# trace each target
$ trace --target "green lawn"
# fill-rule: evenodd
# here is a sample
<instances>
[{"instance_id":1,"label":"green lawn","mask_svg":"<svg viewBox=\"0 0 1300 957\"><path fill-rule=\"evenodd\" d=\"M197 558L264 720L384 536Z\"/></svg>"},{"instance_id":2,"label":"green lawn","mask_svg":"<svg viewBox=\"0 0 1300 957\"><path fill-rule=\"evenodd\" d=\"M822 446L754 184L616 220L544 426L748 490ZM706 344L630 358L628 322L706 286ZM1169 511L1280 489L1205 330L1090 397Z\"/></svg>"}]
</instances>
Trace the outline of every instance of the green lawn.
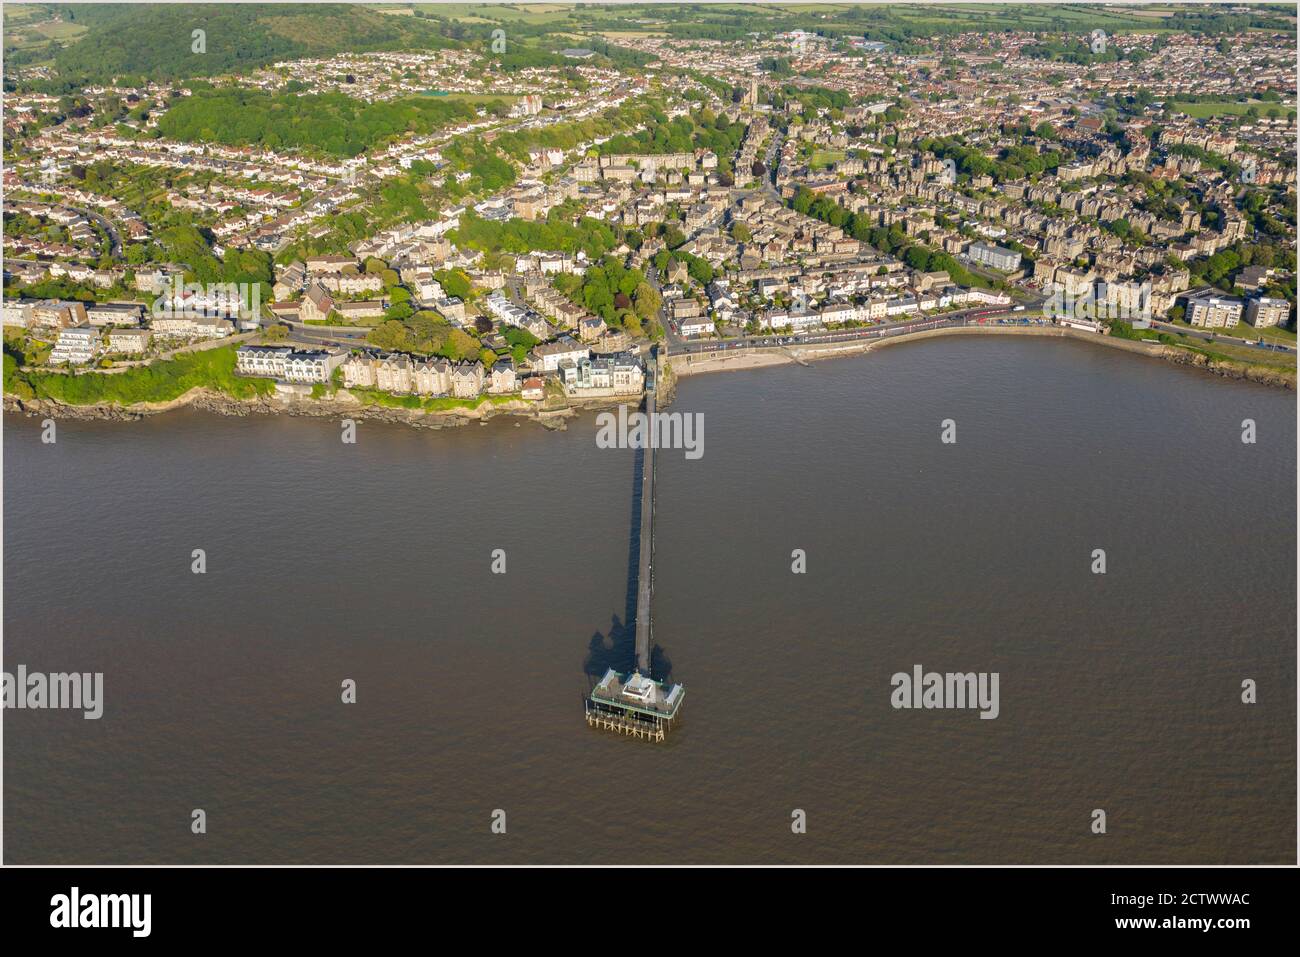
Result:
<instances>
[{"instance_id":1,"label":"green lawn","mask_svg":"<svg viewBox=\"0 0 1300 957\"><path fill-rule=\"evenodd\" d=\"M542 3L519 5L497 5L446 3L411 4L414 10L431 13L463 22L517 22L535 25L565 19L573 11L576 5L571 3Z\"/></svg>"},{"instance_id":2,"label":"green lawn","mask_svg":"<svg viewBox=\"0 0 1300 957\"><path fill-rule=\"evenodd\" d=\"M1261 329L1250 328L1251 334L1266 340L1281 342L1294 346L1297 341L1297 333L1293 330L1274 326Z\"/></svg>"},{"instance_id":3,"label":"green lawn","mask_svg":"<svg viewBox=\"0 0 1300 957\"><path fill-rule=\"evenodd\" d=\"M1278 327L1267 327L1259 330L1243 322L1229 330L1214 330L1223 334L1248 339L1262 339L1295 345L1297 338L1296 332ZM1175 321L1170 324L1189 329L1195 328L1184 321Z\"/></svg>"},{"instance_id":4,"label":"green lawn","mask_svg":"<svg viewBox=\"0 0 1300 957\"><path fill-rule=\"evenodd\" d=\"M87 28L79 24L62 21L49 21L36 25L35 29L44 36L53 39L68 39L79 36L87 32Z\"/></svg>"},{"instance_id":5,"label":"green lawn","mask_svg":"<svg viewBox=\"0 0 1300 957\"><path fill-rule=\"evenodd\" d=\"M845 153L841 151L829 150L816 150L809 159L809 165L811 169L817 169L827 167L845 158Z\"/></svg>"},{"instance_id":6,"label":"green lawn","mask_svg":"<svg viewBox=\"0 0 1300 957\"><path fill-rule=\"evenodd\" d=\"M445 93L441 91L425 91L422 95L434 97L441 100L462 102L471 105L480 105L497 101L502 101L510 105L522 97L517 94L480 94L458 93Z\"/></svg>"},{"instance_id":7,"label":"green lawn","mask_svg":"<svg viewBox=\"0 0 1300 957\"><path fill-rule=\"evenodd\" d=\"M271 379L237 377L234 372L236 346L230 345L179 356L115 374L87 372L73 375L55 372L19 372L15 358L7 350L4 356L4 390L19 397L47 399L72 405L157 403L174 400L195 387L211 388L236 398L246 399L269 394L275 389Z\"/></svg>"},{"instance_id":8,"label":"green lawn","mask_svg":"<svg viewBox=\"0 0 1300 957\"><path fill-rule=\"evenodd\" d=\"M1191 337L1177 335L1175 345L1197 352L1203 353L1217 360L1237 362L1288 371L1294 374L1297 367L1295 355L1264 350L1257 347L1232 344L1220 340L1212 342Z\"/></svg>"},{"instance_id":9,"label":"green lawn","mask_svg":"<svg viewBox=\"0 0 1300 957\"><path fill-rule=\"evenodd\" d=\"M1261 116L1267 116L1269 108L1277 107L1284 117L1290 112L1295 112L1295 106L1278 103L1251 102L1247 103L1232 102L1218 103L1184 103L1175 101L1170 104L1171 109L1199 119L1223 115L1243 115L1253 106Z\"/></svg>"}]
</instances>

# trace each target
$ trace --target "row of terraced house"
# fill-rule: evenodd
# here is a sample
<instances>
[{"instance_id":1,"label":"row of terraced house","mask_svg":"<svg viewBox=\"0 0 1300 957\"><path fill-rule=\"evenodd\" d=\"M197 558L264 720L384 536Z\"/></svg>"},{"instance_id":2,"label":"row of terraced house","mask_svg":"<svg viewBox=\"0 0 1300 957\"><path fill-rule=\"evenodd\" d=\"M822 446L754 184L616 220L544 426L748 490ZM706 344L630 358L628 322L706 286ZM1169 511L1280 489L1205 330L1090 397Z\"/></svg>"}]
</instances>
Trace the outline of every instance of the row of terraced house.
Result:
<instances>
[{"instance_id":1,"label":"row of terraced house","mask_svg":"<svg viewBox=\"0 0 1300 957\"><path fill-rule=\"evenodd\" d=\"M374 389L391 393L434 397L449 396L472 399L486 391L493 394L508 394L517 391L517 378L514 366L508 359L499 361L488 371L480 361L455 363L443 358L417 356L398 352L365 351L349 355L341 365L344 387Z\"/></svg>"},{"instance_id":2,"label":"row of terraced house","mask_svg":"<svg viewBox=\"0 0 1300 957\"><path fill-rule=\"evenodd\" d=\"M480 361L455 363L442 358L425 358L402 353L367 350L350 354L332 350L306 350L285 346L246 345L237 349L236 372L243 375L271 378L291 384L328 383L339 369L344 387L374 389L391 393L472 398L484 393L507 394L518 390L514 365L508 360L499 361L488 371Z\"/></svg>"}]
</instances>

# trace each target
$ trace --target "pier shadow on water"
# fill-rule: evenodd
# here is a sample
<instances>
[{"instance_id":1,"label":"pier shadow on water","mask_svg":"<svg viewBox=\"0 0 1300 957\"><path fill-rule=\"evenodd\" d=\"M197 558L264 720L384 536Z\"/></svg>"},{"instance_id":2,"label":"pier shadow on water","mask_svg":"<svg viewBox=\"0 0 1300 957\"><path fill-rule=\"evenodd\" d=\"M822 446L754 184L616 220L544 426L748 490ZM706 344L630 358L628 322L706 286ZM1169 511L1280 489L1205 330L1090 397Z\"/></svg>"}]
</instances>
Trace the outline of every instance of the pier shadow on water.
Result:
<instances>
[{"instance_id":1,"label":"pier shadow on water","mask_svg":"<svg viewBox=\"0 0 1300 957\"><path fill-rule=\"evenodd\" d=\"M630 530L627 569L627 584L622 615L614 614L605 632L596 631L591 638L587 655L583 668L591 688L611 667L621 674L630 672L636 667L635 633L640 543L640 522L643 491L642 472L645 450L636 448L633 457L633 479L629 522ZM651 645L651 678L666 681L671 677L672 666L671 661L663 647L656 642Z\"/></svg>"}]
</instances>

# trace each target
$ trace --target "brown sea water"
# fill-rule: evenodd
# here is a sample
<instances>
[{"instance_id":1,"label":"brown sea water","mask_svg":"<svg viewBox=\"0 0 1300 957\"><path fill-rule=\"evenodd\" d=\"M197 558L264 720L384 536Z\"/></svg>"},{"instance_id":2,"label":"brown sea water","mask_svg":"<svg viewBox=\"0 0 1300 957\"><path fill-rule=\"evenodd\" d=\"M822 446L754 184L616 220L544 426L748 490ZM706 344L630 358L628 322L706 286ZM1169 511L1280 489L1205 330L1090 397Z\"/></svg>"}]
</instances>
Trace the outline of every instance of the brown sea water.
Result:
<instances>
[{"instance_id":1,"label":"brown sea water","mask_svg":"<svg viewBox=\"0 0 1300 957\"><path fill-rule=\"evenodd\" d=\"M440 433L362 421L350 446L333 420L169 414L136 423L60 422L56 445L42 445L38 420L4 418L4 670L104 672L104 718L54 711L4 712L5 857L8 862L1019 862L1293 862L1296 844L1296 397L1066 340L958 339L899 345L865 357L682 379L672 410L705 416L704 457L661 451L657 474L654 617L658 667L688 688L680 728L661 746L588 729L580 705L593 674L629 664L635 453L596 447L592 414L558 433L504 419ZM927 670L999 672L1001 714L890 708L891 675L919 664ZM191 809L206 810L207 834L190 833ZM941 420L956 420L957 444L940 443ZM340 703L340 682L357 681L357 704ZM1245 678L1258 682L1258 704L1240 703ZM1089 832L1094 808L1106 809L1107 834ZM206 550L207 574L191 574L192 549ZM1091 574L1093 549L1106 549L1107 574ZM491 552L506 550L507 574L491 574ZM791 574L792 550L807 552L807 574ZM791 834L793 809L807 812L807 834ZM493 810L506 810L507 834L490 832ZM1256 420L1258 442L1241 443L1244 418Z\"/></svg>"}]
</instances>

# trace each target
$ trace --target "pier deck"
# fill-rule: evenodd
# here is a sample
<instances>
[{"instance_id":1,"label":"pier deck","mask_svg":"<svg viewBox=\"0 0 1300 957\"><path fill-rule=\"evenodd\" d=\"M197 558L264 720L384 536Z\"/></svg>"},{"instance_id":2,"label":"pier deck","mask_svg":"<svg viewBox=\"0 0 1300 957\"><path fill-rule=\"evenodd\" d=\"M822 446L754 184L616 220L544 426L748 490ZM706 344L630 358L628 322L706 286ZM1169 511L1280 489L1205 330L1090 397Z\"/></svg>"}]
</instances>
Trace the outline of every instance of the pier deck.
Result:
<instances>
[{"instance_id":1,"label":"pier deck","mask_svg":"<svg viewBox=\"0 0 1300 957\"><path fill-rule=\"evenodd\" d=\"M655 454L654 442L648 440L643 451L641 469L641 494L635 638L635 670L629 675L622 675L610 668L590 694L585 704L587 723L591 726L661 742L673 725L685 694L684 686L655 680L651 677L653 568L653 541ZM644 408L648 423L653 423L656 406L657 363L653 355L647 364L647 386ZM648 438L656 433L651 425L645 431Z\"/></svg>"},{"instance_id":2,"label":"pier deck","mask_svg":"<svg viewBox=\"0 0 1300 957\"><path fill-rule=\"evenodd\" d=\"M649 675L651 668L651 613L653 557L654 467L655 450L653 442L648 442L644 450L641 473L642 493L640 517L638 579L635 634L636 666L642 672ZM655 394L651 387L646 393L645 406L647 421L652 422L655 409Z\"/></svg>"}]
</instances>

